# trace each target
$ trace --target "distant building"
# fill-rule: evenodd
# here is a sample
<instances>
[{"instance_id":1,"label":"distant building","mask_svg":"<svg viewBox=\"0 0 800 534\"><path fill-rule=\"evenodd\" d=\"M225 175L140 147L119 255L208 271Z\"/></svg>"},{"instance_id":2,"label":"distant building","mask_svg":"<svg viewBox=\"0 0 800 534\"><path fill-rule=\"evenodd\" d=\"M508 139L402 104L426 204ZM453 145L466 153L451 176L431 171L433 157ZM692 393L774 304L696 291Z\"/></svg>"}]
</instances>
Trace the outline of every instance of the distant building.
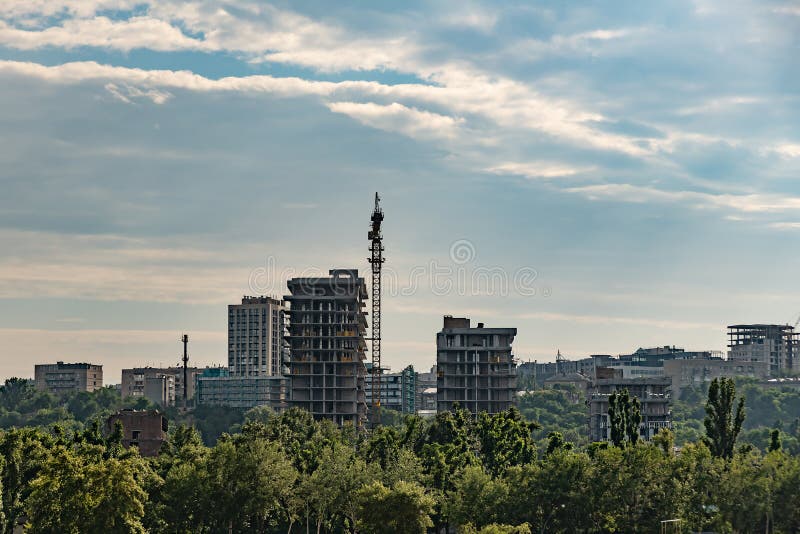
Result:
<instances>
[{"instance_id":1,"label":"distant building","mask_svg":"<svg viewBox=\"0 0 800 534\"><path fill-rule=\"evenodd\" d=\"M771 374L768 362L752 362L717 359L680 359L665 361L663 369L665 376L671 379L671 393L676 399L680 399L682 389L691 386L698 386L710 382L716 378L727 377L747 377L764 379Z\"/></svg>"},{"instance_id":2,"label":"distant building","mask_svg":"<svg viewBox=\"0 0 800 534\"><path fill-rule=\"evenodd\" d=\"M672 428L672 423L670 405L671 399L670 392L671 380L665 377L653 378L624 379L618 377L619 370L609 369L611 375L617 375L616 378L596 379L589 385L587 399L589 406L589 441L610 441L610 430L608 414L609 400L610 395L616 391L628 390L629 394L639 400L642 419L640 426L640 435L642 439L649 440L662 428ZM607 373L598 368L598 375L607 375Z\"/></svg>"},{"instance_id":3,"label":"distant building","mask_svg":"<svg viewBox=\"0 0 800 534\"><path fill-rule=\"evenodd\" d=\"M367 295L366 284L355 269L336 269L329 271L329 277L293 278L287 282L291 295L284 297L289 303L289 334L291 382L291 404L309 411L317 419L329 419L339 424L350 423L357 427L362 426L367 417L365 352L367 348L365 336L367 324L365 306Z\"/></svg>"},{"instance_id":4,"label":"distant building","mask_svg":"<svg viewBox=\"0 0 800 534\"><path fill-rule=\"evenodd\" d=\"M283 365L287 355L284 339L285 331L285 301L265 296L244 296L240 304L228 305L228 367L232 376L280 376L284 374Z\"/></svg>"},{"instance_id":5,"label":"distant building","mask_svg":"<svg viewBox=\"0 0 800 534\"><path fill-rule=\"evenodd\" d=\"M183 401L183 367L177 366L173 367L161 368L146 367L127 369L122 369L121 382L121 396L126 397L146 397L153 402L167 406L181 406ZM172 384L170 388L171 392L163 396L159 394L154 397L162 399L168 403L155 400L146 394L146 382L159 377L171 377ZM195 377L201 374L202 370L195 367L187 367L187 391L189 403L193 403L195 392ZM170 378L158 380L169 382Z\"/></svg>"},{"instance_id":6,"label":"distant building","mask_svg":"<svg viewBox=\"0 0 800 534\"><path fill-rule=\"evenodd\" d=\"M800 332L796 332L792 326L771 324L753 324L749 325L734 325L728 326L729 347L728 360L744 362L763 362L769 364L771 376L779 376L784 373L796 371L800 371Z\"/></svg>"},{"instance_id":7,"label":"distant building","mask_svg":"<svg viewBox=\"0 0 800 534\"><path fill-rule=\"evenodd\" d=\"M556 388L561 387L568 391L568 398L574 403L579 403L584 401L586 396L586 392L591 382L589 378L579 373L568 373L563 375L555 375L545 380L544 385L545 388Z\"/></svg>"},{"instance_id":8,"label":"distant building","mask_svg":"<svg viewBox=\"0 0 800 534\"><path fill-rule=\"evenodd\" d=\"M594 370L597 365L601 366L606 365L613 357L606 355L596 355L576 360L570 360L565 358L561 358L559 352L554 362L538 362L538 361L523 363L518 368L518 376L527 375L532 376L534 384L538 387L543 387L546 380L552 377L559 375L563 376L577 373L590 378L594 377Z\"/></svg>"},{"instance_id":9,"label":"distant building","mask_svg":"<svg viewBox=\"0 0 800 534\"><path fill-rule=\"evenodd\" d=\"M41 391L46 391L58 395L76 391L85 391L90 392L103 388L103 372L102 365L97 365L86 363L70 363L58 362L54 364L45 364L35 365L35 387Z\"/></svg>"},{"instance_id":10,"label":"distant building","mask_svg":"<svg viewBox=\"0 0 800 534\"><path fill-rule=\"evenodd\" d=\"M416 396L415 405L417 414L423 416L431 416L436 414L437 380L437 372L435 364L429 372L421 372L417 374L416 387Z\"/></svg>"},{"instance_id":11,"label":"distant building","mask_svg":"<svg viewBox=\"0 0 800 534\"><path fill-rule=\"evenodd\" d=\"M416 413L416 382L417 374L414 370L413 366L409 366L399 372L395 373L381 373L381 408L393 410L408 414ZM368 406L372 407L372 376L368 372L365 378L366 386L366 401ZM368 363L366 368L369 372L372 363Z\"/></svg>"},{"instance_id":12,"label":"distant building","mask_svg":"<svg viewBox=\"0 0 800 534\"><path fill-rule=\"evenodd\" d=\"M153 403L164 407L175 406L175 379L173 375L167 374L159 374L146 377L144 383L144 397Z\"/></svg>"},{"instance_id":13,"label":"distant building","mask_svg":"<svg viewBox=\"0 0 800 534\"><path fill-rule=\"evenodd\" d=\"M247 409L259 406L268 406L276 411L282 411L287 407L288 399L288 379L284 377L263 376L253 377L229 376L201 376L197 377L196 399L198 405L209 405L224 406Z\"/></svg>"},{"instance_id":14,"label":"distant building","mask_svg":"<svg viewBox=\"0 0 800 534\"><path fill-rule=\"evenodd\" d=\"M445 316L442 330L437 335L437 412L448 411L456 404L476 414L483 412L493 414L509 409L516 397L516 365L512 352L512 343L517 332L516 328L485 328L481 322L474 329L470 324L470 319Z\"/></svg>"},{"instance_id":15,"label":"distant building","mask_svg":"<svg viewBox=\"0 0 800 534\"><path fill-rule=\"evenodd\" d=\"M110 416L106 422L106 432L110 434L114 430L117 420L123 425L123 437L122 444L126 447L137 447L141 455L147 457L157 456L162 446L167 440L168 423L166 417L160 412L153 410L132 410L126 409Z\"/></svg>"}]
</instances>

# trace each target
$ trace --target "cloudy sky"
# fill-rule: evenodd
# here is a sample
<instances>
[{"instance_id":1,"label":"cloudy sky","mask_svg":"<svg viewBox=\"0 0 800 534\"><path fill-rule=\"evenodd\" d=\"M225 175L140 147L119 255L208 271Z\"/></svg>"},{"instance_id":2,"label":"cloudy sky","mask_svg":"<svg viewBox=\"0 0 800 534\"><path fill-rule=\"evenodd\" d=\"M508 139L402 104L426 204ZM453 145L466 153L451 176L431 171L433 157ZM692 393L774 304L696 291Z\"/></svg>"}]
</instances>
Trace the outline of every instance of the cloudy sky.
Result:
<instances>
[{"instance_id":1,"label":"cloudy sky","mask_svg":"<svg viewBox=\"0 0 800 534\"><path fill-rule=\"evenodd\" d=\"M284 295L286 277L340 267L367 269L367 227L375 190L383 196L390 291L385 300L384 358L395 370L408 363L424 369L435 360L434 339L443 314L468 315L491 326L517 326L516 354L523 360L552 360L557 350L569 356L629 352L640 346L675 345L693 349L724 349L726 324L741 322L794 322L799 312L797 275L800 264L800 3L795 1L545 2L490 1L390 2L143 0L2 0L0 12L0 376L32 376L34 363L59 360L103 363L108 383L116 383L122 366L177 363L182 332L189 333L194 364L220 364L226 361L226 306L251 293Z\"/></svg>"}]
</instances>

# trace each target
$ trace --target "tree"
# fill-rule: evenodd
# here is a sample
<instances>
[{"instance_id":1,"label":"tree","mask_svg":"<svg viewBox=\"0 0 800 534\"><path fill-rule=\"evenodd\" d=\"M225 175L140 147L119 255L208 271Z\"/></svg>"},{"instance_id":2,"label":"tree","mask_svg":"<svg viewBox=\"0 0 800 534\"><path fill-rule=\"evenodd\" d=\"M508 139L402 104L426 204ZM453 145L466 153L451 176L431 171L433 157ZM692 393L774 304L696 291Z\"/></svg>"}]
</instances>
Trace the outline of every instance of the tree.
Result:
<instances>
[{"instance_id":1,"label":"tree","mask_svg":"<svg viewBox=\"0 0 800 534\"><path fill-rule=\"evenodd\" d=\"M559 432L550 432L547 437L548 437L548 445L544 456L548 456L555 452L559 450L570 450L573 448L573 444L564 440L563 435Z\"/></svg>"},{"instance_id":2,"label":"tree","mask_svg":"<svg viewBox=\"0 0 800 534\"><path fill-rule=\"evenodd\" d=\"M708 393L708 397L705 408L706 412L704 423L706 434L704 441L714 456L730 459L733 455L736 440L740 432L745 418L744 397L740 397L734 413L734 407L736 396L736 387L733 379L723 378L712 380Z\"/></svg>"},{"instance_id":3,"label":"tree","mask_svg":"<svg viewBox=\"0 0 800 534\"><path fill-rule=\"evenodd\" d=\"M298 473L276 444L262 438L240 434L234 439L227 438L219 441L210 454L207 466L207 505L212 512L209 524L212 531L243 530L262 532L268 522L281 514L281 499L292 489Z\"/></svg>"},{"instance_id":4,"label":"tree","mask_svg":"<svg viewBox=\"0 0 800 534\"><path fill-rule=\"evenodd\" d=\"M460 526L471 524L479 527L497 522L502 519L502 514L509 491L508 487L503 479L494 479L479 466L468 466L454 479L454 489L448 492L443 504L443 512L449 521Z\"/></svg>"},{"instance_id":5,"label":"tree","mask_svg":"<svg viewBox=\"0 0 800 534\"><path fill-rule=\"evenodd\" d=\"M621 447L628 443L634 445L638 442L639 436L639 427L641 423L640 401L635 397L631 397L627 389L619 391L615 391L610 395L608 413L611 438L612 444L617 447Z\"/></svg>"},{"instance_id":6,"label":"tree","mask_svg":"<svg viewBox=\"0 0 800 534\"><path fill-rule=\"evenodd\" d=\"M378 478L375 468L366 464L363 460L355 455L353 450L343 445L334 445L323 450L317 468L305 481L301 489L307 500L316 522L316 529L319 534L324 524L328 526L327 531L339 526L352 529L356 524L358 509L356 493L364 484L370 483Z\"/></svg>"},{"instance_id":7,"label":"tree","mask_svg":"<svg viewBox=\"0 0 800 534\"><path fill-rule=\"evenodd\" d=\"M6 379L4 385L0 387L0 406L8 411L20 411L21 406L24 401L32 397L36 393L32 380L14 377Z\"/></svg>"},{"instance_id":8,"label":"tree","mask_svg":"<svg viewBox=\"0 0 800 534\"><path fill-rule=\"evenodd\" d=\"M77 534L84 532L131 533L145 533L142 521L147 496L137 480L142 474L138 472L148 468L139 457L122 460L114 458L98 461L98 457L90 454L79 454L62 448L51 457L37 477L31 483L31 492L25 506L30 528L33 532Z\"/></svg>"},{"instance_id":9,"label":"tree","mask_svg":"<svg viewBox=\"0 0 800 534\"><path fill-rule=\"evenodd\" d=\"M781 450L782 446L780 434L780 430L776 428L771 431L770 436L770 444L768 448L769 452L777 451Z\"/></svg>"},{"instance_id":10,"label":"tree","mask_svg":"<svg viewBox=\"0 0 800 534\"><path fill-rule=\"evenodd\" d=\"M480 448L483 465L493 474L501 473L510 466L519 465L531 462L536 456L536 448L531 435L531 431L539 425L535 423L527 423L515 406L508 410L491 415L484 413L479 414L477 425L477 432L480 443Z\"/></svg>"},{"instance_id":11,"label":"tree","mask_svg":"<svg viewBox=\"0 0 800 534\"><path fill-rule=\"evenodd\" d=\"M414 482L399 481L394 487L389 488L376 481L361 488L357 493L357 500L359 504L358 525L362 532L369 534L424 534L428 528L434 526L430 516L434 513L435 499L425 492L425 488Z\"/></svg>"}]
</instances>

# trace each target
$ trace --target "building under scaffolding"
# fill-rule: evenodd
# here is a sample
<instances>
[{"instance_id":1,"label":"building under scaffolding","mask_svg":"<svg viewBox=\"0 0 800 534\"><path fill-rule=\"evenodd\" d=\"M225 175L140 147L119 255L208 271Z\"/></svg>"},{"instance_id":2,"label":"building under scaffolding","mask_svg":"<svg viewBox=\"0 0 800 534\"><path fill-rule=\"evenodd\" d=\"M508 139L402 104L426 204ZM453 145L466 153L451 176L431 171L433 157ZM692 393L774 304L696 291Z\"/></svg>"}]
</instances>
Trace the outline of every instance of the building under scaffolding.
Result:
<instances>
[{"instance_id":1,"label":"building under scaffolding","mask_svg":"<svg viewBox=\"0 0 800 534\"><path fill-rule=\"evenodd\" d=\"M759 362L768 363L771 376L778 376L787 372L800 371L800 356L797 351L800 343L800 335L791 325L763 324L752 324L750 325L734 325L728 326L729 348L728 356L729 360L749 362Z\"/></svg>"},{"instance_id":2,"label":"building under scaffolding","mask_svg":"<svg viewBox=\"0 0 800 534\"><path fill-rule=\"evenodd\" d=\"M339 424L350 423L358 427L365 423L367 412L365 385L366 365L366 346L365 335L367 324L365 306L367 291L365 280L359 276L357 269L337 269L329 271L329 277L295 278L288 281L288 288L291 294L284 299L290 303L289 313L288 339L290 352L291 404L309 411L318 419L329 419Z\"/></svg>"}]
</instances>

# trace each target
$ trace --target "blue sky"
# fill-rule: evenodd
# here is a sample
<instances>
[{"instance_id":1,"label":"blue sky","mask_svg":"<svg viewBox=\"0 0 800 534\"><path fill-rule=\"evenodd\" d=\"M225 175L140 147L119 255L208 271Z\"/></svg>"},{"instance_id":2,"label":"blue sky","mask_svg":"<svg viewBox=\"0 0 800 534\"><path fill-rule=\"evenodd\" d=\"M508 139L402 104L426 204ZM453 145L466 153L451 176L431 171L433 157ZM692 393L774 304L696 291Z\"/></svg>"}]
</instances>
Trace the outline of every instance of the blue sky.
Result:
<instances>
[{"instance_id":1,"label":"blue sky","mask_svg":"<svg viewBox=\"0 0 800 534\"><path fill-rule=\"evenodd\" d=\"M395 370L409 363L424 369L435 360L434 340L443 314L467 315L490 326L517 326L516 354L523 360L552 360L559 349L567 356L629 352L641 346L667 345L723 350L727 323L794 321L800 311L796 286L800 257L800 68L800 3L784 1L564 2L323 2L76 0L5 0L0 7L0 376L32 376L34 362L59 360L103 363L108 384L118 382L122 366L177 363L182 332L188 332L195 364L224 364L226 357L226 305L255 292L285 294L285 277L337 267L368 268L366 235L373 194L379 190L384 200L386 252L393 289L385 299L384 358Z\"/></svg>"}]
</instances>

